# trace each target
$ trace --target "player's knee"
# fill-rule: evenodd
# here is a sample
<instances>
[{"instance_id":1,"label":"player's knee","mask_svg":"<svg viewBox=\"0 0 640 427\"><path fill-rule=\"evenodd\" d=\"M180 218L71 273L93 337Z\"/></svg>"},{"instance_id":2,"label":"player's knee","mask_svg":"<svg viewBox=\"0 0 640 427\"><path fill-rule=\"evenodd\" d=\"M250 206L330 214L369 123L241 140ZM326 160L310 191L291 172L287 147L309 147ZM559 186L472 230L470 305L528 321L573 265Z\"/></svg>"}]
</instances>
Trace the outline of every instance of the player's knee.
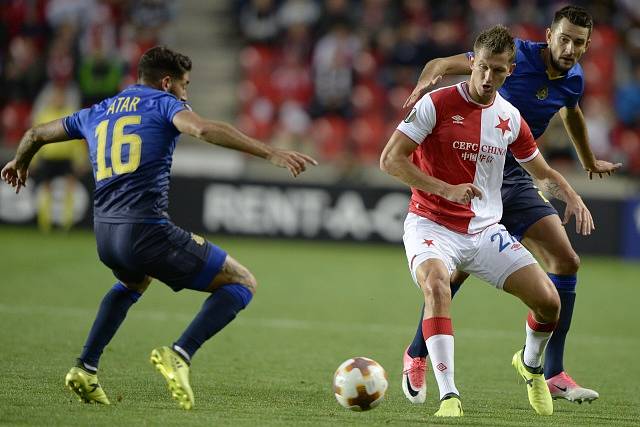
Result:
<instances>
[{"instance_id":1,"label":"player's knee","mask_svg":"<svg viewBox=\"0 0 640 427\"><path fill-rule=\"evenodd\" d=\"M436 303L448 301L451 299L451 291L448 277L446 273L439 271L431 271L428 276L421 281L421 287L426 301L432 301Z\"/></svg>"},{"instance_id":2,"label":"player's knee","mask_svg":"<svg viewBox=\"0 0 640 427\"><path fill-rule=\"evenodd\" d=\"M241 285L250 291L252 295L256 293L258 284L255 277L246 267L239 265L237 277L233 281Z\"/></svg>"},{"instance_id":3,"label":"player's knee","mask_svg":"<svg viewBox=\"0 0 640 427\"><path fill-rule=\"evenodd\" d=\"M222 286L233 284L246 289L251 295L255 294L257 287L257 281L253 274L245 267L236 260L229 256L228 256L222 267L221 271L215 276L213 280L205 290L208 292L214 292Z\"/></svg>"},{"instance_id":4,"label":"player's knee","mask_svg":"<svg viewBox=\"0 0 640 427\"><path fill-rule=\"evenodd\" d=\"M572 274L576 274L580 266L580 259L578 255L574 252L569 256L565 259L566 269L571 272L569 273Z\"/></svg>"},{"instance_id":5,"label":"player's knee","mask_svg":"<svg viewBox=\"0 0 640 427\"><path fill-rule=\"evenodd\" d=\"M246 283L241 283L253 294L251 295L255 295L256 291L257 291L258 283L254 275L248 270L247 271L246 280L245 278Z\"/></svg>"},{"instance_id":6,"label":"player's knee","mask_svg":"<svg viewBox=\"0 0 640 427\"><path fill-rule=\"evenodd\" d=\"M128 289L132 291L134 291L140 294L143 294L146 290L150 284L153 279L149 276L145 276L145 277L142 282L136 283L128 283L120 282Z\"/></svg>"},{"instance_id":7,"label":"player's knee","mask_svg":"<svg viewBox=\"0 0 640 427\"><path fill-rule=\"evenodd\" d=\"M577 273L580 266L580 259L578 255L573 251L562 255L552 260L552 264L556 264L552 267L554 273L564 275L572 275Z\"/></svg>"},{"instance_id":8,"label":"player's knee","mask_svg":"<svg viewBox=\"0 0 640 427\"><path fill-rule=\"evenodd\" d=\"M544 323L554 323L558 321L561 305L559 296L552 284L548 284L546 291L540 301L538 305L537 313Z\"/></svg>"}]
</instances>

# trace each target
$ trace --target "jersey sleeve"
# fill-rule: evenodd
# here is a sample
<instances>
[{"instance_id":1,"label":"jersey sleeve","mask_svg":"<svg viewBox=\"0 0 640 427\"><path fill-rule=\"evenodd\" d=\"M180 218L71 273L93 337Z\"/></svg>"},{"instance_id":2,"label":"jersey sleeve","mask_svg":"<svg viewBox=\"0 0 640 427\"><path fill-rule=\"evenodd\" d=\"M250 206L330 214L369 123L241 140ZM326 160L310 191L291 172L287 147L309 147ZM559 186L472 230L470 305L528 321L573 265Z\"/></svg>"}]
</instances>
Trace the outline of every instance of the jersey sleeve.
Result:
<instances>
[{"instance_id":1,"label":"jersey sleeve","mask_svg":"<svg viewBox=\"0 0 640 427\"><path fill-rule=\"evenodd\" d=\"M577 90L570 95L567 99L565 105L568 108L576 108L584 92L584 88L585 84L583 71L580 65L581 64L577 64L575 68L576 68L574 79L577 81L576 86L578 86Z\"/></svg>"},{"instance_id":2,"label":"jersey sleeve","mask_svg":"<svg viewBox=\"0 0 640 427\"><path fill-rule=\"evenodd\" d=\"M518 136L509 146L509 148L516 160L520 163L528 162L538 155L539 150L528 125L524 119L520 116L520 127Z\"/></svg>"},{"instance_id":3,"label":"jersey sleeve","mask_svg":"<svg viewBox=\"0 0 640 427\"><path fill-rule=\"evenodd\" d=\"M168 94L162 98L160 102L160 110L163 117L171 124L175 115L179 112L185 110L191 110L190 106L185 102L178 99L171 95Z\"/></svg>"},{"instance_id":4,"label":"jersey sleeve","mask_svg":"<svg viewBox=\"0 0 640 427\"><path fill-rule=\"evenodd\" d=\"M397 129L419 145L423 142L426 137L431 133L436 123L436 110L431 96L428 94L421 98L407 115L403 121L398 125Z\"/></svg>"},{"instance_id":5,"label":"jersey sleeve","mask_svg":"<svg viewBox=\"0 0 640 427\"><path fill-rule=\"evenodd\" d=\"M89 113L90 109L87 108L76 112L73 114L68 116L63 119L63 126L68 135L71 139L86 139L83 132L83 126Z\"/></svg>"}]
</instances>

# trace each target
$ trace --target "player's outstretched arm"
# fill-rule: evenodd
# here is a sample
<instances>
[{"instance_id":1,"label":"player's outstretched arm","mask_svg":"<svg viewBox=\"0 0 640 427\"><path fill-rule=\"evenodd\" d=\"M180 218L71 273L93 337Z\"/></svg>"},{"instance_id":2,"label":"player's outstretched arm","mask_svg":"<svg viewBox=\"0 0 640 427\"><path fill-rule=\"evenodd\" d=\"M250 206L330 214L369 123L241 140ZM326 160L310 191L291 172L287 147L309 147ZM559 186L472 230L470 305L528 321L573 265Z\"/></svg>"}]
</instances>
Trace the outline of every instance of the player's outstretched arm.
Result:
<instances>
[{"instance_id":1,"label":"player's outstretched arm","mask_svg":"<svg viewBox=\"0 0 640 427\"><path fill-rule=\"evenodd\" d=\"M417 83L411 94L405 102L403 106L405 108L411 106L420 99L425 92L436 84L441 80L443 76L450 75L466 75L471 74L470 63L466 53L443 58L436 58L427 62L420 75Z\"/></svg>"},{"instance_id":2,"label":"player's outstretched arm","mask_svg":"<svg viewBox=\"0 0 640 427\"><path fill-rule=\"evenodd\" d=\"M622 163L613 163L606 161L596 159L588 142L588 134L585 120L582 112L578 105L574 108L569 108L565 107L559 110L559 114L562 119L568 134L575 148L584 169L588 174L591 180L594 173L599 174L601 179L604 173L610 175L622 166Z\"/></svg>"},{"instance_id":3,"label":"player's outstretched arm","mask_svg":"<svg viewBox=\"0 0 640 427\"><path fill-rule=\"evenodd\" d=\"M409 160L409 156L415 151L418 145L408 137L401 132L396 130L390 138L381 155L380 162L380 166L381 170L396 178L410 187L417 188L428 193L435 194L455 203L464 204L468 204L475 197L482 198L482 194L479 188L470 183L456 185L452 185L445 182L432 176L427 175Z\"/></svg>"},{"instance_id":4,"label":"player's outstretched arm","mask_svg":"<svg viewBox=\"0 0 640 427\"><path fill-rule=\"evenodd\" d=\"M14 159L7 163L0 173L0 177L8 184L15 188L17 194L26 184L28 176L28 168L33 157L43 145L50 143L67 141L69 138L64 128L62 119L58 119L53 121L36 126L28 130L23 136L19 145Z\"/></svg>"},{"instance_id":5,"label":"player's outstretched arm","mask_svg":"<svg viewBox=\"0 0 640 427\"><path fill-rule=\"evenodd\" d=\"M179 131L193 136L209 143L244 152L267 160L276 166L288 169L294 177L305 171L308 164L317 165L317 161L310 156L294 151L276 149L267 145L244 134L234 127L226 123L222 122L204 119L192 111L184 110L174 116L173 123Z\"/></svg>"},{"instance_id":6,"label":"player's outstretched arm","mask_svg":"<svg viewBox=\"0 0 640 427\"><path fill-rule=\"evenodd\" d=\"M553 196L566 203L565 214L563 220L563 224L567 224L573 215L576 219L576 232L585 235L589 235L595 228L594 222L590 212L580 197L560 173L550 167L540 153L530 161L521 164L525 169L529 173L541 183L543 189Z\"/></svg>"}]
</instances>

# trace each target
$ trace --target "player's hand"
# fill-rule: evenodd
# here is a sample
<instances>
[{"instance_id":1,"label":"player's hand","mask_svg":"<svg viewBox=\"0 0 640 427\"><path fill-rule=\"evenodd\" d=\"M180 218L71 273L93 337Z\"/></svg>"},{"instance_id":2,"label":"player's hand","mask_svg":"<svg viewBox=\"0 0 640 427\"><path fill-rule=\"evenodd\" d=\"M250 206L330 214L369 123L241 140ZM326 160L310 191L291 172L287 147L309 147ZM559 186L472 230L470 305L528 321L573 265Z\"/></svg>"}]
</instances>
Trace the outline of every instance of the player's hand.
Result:
<instances>
[{"instance_id":1,"label":"player's hand","mask_svg":"<svg viewBox=\"0 0 640 427\"><path fill-rule=\"evenodd\" d=\"M454 185L450 186L443 197L452 202L460 204L465 205L469 204L473 198L477 197L482 200L482 193L480 189L476 186L470 183L463 183L465 184Z\"/></svg>"},{"instance_id":2,"label":"player's hand","mask_svg":"<svg viewBox=\"0 0 640 427\"><path fill-rule=\"evenodd\" d=\"M591 233L595 228L594 222L590 212L580 197L578 196L577 198L569 200L566 205L564 217L562 224L565 225L569 222L571 216L575 216L576 220L576 233L586 236L591 234Z\"/></svg>"},{"instance_id":3,"label":"player's hand","mask_svg":"<svg viewBox=\"0 0 640 427\"><path fill-rule=\"evenodd\" d=\"M8 184L15 188L16 194L19 193L20 189L26 186L26 181L28 177L28 168L18 168L16 165L16 160L14 159L7 163L4 167L0 173L0 177Z\"/></svg>"},{"instance_id":4,"label":"player's hand","mask_svg":"<svg viewBox=\"0 0 640 427\"><path fill-rule=\"evenodd\" d=\"M593 179L593 174L598 174L602 178L605 173L609 176L622 166L622 163L612 163L607 161L601 160L596 160L593 166L584 168L587 173L588 173L589 179Z\"/></svg>"},{"instance_id":5,"label":"player's hand","mask_svg":"<svg viewBox=\"0 0 640 427\"><path fill-rule=\"evenodd\" d=\"M319 164L316 160L309 156L295 151L280 150L276 150L268 156L267 160L276 166L288 169L293 177L297 177L301 173L306 170L308 164L315 165Z\"/></svg>"},{"instance_id":6,"label":"player's hand","mask_svg":"<svg viewBox=\"0 0 640 427\"><path fill-rule=\"evenodd\" d=\"M419 81L415 87L410 95L404 103L403 108L409 107L414 105L423 95L426 91L438 83L442 79L443 75L438 75L424 81Z\"/></svg>"}]
</instances>

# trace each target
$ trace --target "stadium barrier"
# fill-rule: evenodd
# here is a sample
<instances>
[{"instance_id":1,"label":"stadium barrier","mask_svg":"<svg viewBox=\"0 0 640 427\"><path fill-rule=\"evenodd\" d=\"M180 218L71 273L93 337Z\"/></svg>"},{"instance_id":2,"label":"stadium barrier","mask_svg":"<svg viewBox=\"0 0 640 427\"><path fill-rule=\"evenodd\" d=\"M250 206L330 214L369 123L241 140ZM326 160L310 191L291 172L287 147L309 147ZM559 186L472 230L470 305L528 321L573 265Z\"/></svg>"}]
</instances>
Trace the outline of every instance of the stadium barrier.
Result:
<instances>
[{"instance_id":1,"label":"stadium barrier","mask_svg":"<svg viewBox=\"0 0 640 427\"><path fill-rule=\"evenodd\" d=\"M173 176L170 197L170 215L177 224L189 230L202 233L216 233L243 236L381 242L401 244L404 218L410 193L401 189L314 185L291 183L275 183L217 180L204 178ZM624 200L585 199L596 222L596 230L590 237L576 235L573 219L567 227L568 235L578 253L619 256L640 259L640 199ZM0 186L0 223L35 225L38 186L32 182L17 196L6 186ZM76 189L75 224L91 227L90 191L94 188L90 176L83 180L83 187ZM54 222L61 211L62 191L54 191ZM553 201L563 217L564 209L561 203Z\"/></svg>"}]
</instances>

